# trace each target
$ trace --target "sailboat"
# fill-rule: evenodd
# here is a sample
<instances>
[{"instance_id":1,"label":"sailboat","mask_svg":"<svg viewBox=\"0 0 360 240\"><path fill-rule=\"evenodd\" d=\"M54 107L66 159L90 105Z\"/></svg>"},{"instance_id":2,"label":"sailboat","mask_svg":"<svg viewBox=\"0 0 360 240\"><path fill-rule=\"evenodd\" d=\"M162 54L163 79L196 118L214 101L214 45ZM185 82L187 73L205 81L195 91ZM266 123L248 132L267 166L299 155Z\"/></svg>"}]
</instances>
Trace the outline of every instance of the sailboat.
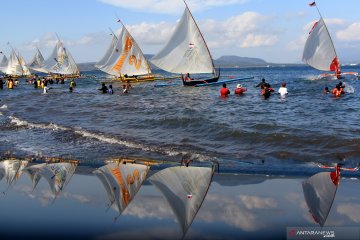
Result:
<instances>
[{"instance_id":1,"label":"sailboat","mask_svg":"<svg viewBox=\"0 0 360 240\"><path fill-rule=\"evenodd\" d=\"M198 84L217 82L219 78L220 73L216 74L214 63L207 45L203 36L199 28L186 3L184 2L186 7L182 16L173 34L163 49L151 59L151 62L158 67L168 72L180 74L187 74L212 73L213 77L208 79L196 80L191 80L189 81L182 75L183 85L188 86L194 86Z\"/></svg>"},{"instance_id":2,"label":"sailboat","mask_svg":"<svg viewBox=\"0 0 360 240\"><path fill-rule=\"evenodd\" d=\"M3 72L8 75L12 77L19 77L30 76L31 74L30 70L29 69L26 65L25 61L19 52L17 53L13 48L9 57L8 63L6 67L4 67Z\"/></svg>"},{"instance_id":3,"label":"sailboat","mask_svg":"<svg viewBox=\"0 0 360 240\"><path fill-rule=\"evenodd\" d=\"M77 162L75 161L71 161L67 162L64 162L50 163L45 166L41 168L39 172L41 176L45 178L49 185L53 194L54 200L59 196L62 191L69 182L75 171L77 166Z\"/></svg>"},{"instance_id":4,"label":"sailboat","mask_svg":"<svg viewBox=\"0 0 360 240\"><path fill-rule=\"evenodd\" d=\"M113 206L120 215L134 198L136 194L139 190L143 182L146 178L147 174L149 170L149 166L142 164L121 162L123 163L109 163L95 170L94 173L99 179L103 185L107 193L108 198L109 202L108 207Z\"/></svg>"},{"instance_id":5,"label":"sailboat","mask_svg":"<svg viewBox=\"0 0 360 240\"><path fill-rule=\"evenodd\" d=\"M167 168L156 173L149 178L150 182L161 192L169 204L177 219L179 224L181 225L181 229L184 237L201 206L206 196L211 183L212 177L214 172L214 168L204 167L195 167L191 166L187 167L181 166L176 166Z\"/></svg>"},{"instance_id":6,"label":"sailboat","mask_svg":"<svg viewBox=\"0 0 360 240\"><path fill-rule=\"evenodd\" d=\"M0 62L0 72L4 72L2 71L7 67L8 63L8 60L6 56L4 55L3 54Z\"/></svg>"},{"instance_id":7,"label":"sailboat","mask_svg":"<svg viewBox=\"0 0 360 240\"><path fill-rule=\"evenodd\" d=\"M43 56L38 48L36 48L36 52L33 58L29 64L28 63L29 68L35 71L41 71L41 70L44 65L44 58Z\"/></svg>"},{"instance_id":8,"label":"sailboat","mask_svg":"<svg viewBox=\"0 0 360 240\"><path fill-rule=\"evenodd\" d=\"M138 45L125 26L121 23L122 24L122 28L119 36L115 36L113 33L113 37L109 47L102 59L95 65L98 69L113 76L122 81L151 81L155 80L154 76L151 71L150 67L147 60L144 55L141 49Z\"/></svg>"},{"instance_id":9,"label":"sailboat","mask_svg":"<svg viewBox=\"0 0 360 240\"><path fill-rule=\"evenodd\" d=\"M36 70L47 73L55 77L61 76L69 78L74 78L79 77L80 73L79 69L75 61L70 53L64 46L62 42L58 39L58 40L54 49L49 58L45 60L43 66L39 69Z\"/></svg>"},{"instance_id":10,"label":"sailboat","mask_svg":"<svg viewBox=\"0 0 360 240\"><path fill-rule=\"evenodd\" d=\"M305 45L302 58L303 62L316 69L324 71L333 71L335 75L329 74L321 74L322 77L334 76L338 79L345 75L352 75L356 76L359 74L355 72L341 73L341 69L340 62L338 57L331 37L327 27L323 18L315 2L308 4L311 6L315 6L319 13L320 17L319 21L315 22L310 32Z\"/></svg>"}]
</instances>

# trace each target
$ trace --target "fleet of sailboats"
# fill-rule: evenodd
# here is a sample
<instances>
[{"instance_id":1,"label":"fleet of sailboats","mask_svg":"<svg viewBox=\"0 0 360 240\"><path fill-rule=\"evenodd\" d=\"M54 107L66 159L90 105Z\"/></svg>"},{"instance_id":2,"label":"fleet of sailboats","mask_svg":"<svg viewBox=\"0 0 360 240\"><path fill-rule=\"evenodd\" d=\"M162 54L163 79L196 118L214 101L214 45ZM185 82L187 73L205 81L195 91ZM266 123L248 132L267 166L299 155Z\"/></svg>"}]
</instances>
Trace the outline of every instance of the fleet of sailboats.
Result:
<instances>
[{"instance_id":1,"label":"fleet of sailboats","mask_svg":"<svg viewBox=\"0 0 360 240\"><path fill-rule=\"evenodd\" d=\"M14 49L12 49L7 64L8 65L3 68L2 67L2 72L3 72L8 75L12 76L16 76L23 77L30 76L31 74L30 70L27 66L24 59L23 58L20 53L21 52L16 52L16 50Z\"/></svg>"},{"instance_id":2,"label":"fleet of sailboats","mask_svg":"<svg viewBox=\"0 0 360 240\"><path fill-rule=\"evenodd\" d=\"M338 79L345 75L351 74L356 76L359 74L354 72L344 73L341 72L341 67L339 59L335 49L335 47L327 27L323 18L315 2L308 4L311 6L315 6L318 11L320 18L313 26L306 41L303 53L303 62L316 69L323 71L330 71L334 72L334 75L328 74L323 74L321 77L334 76Z\"/></svg>"},{"instance_id":3,"label":"fleet of sailboats","mask_svg":"<svg viewBox=\"0 0 360 240\"><path fill-rule=\"evenodd\" d=\"M182 77L184 86L193 86L199 84L217 82L219 78L219 74L216 73L216 71L211 54L203 36L185 1L185 10L174 32L167 43L162 50L153 57L151 61L154 65L168 72L180 74L187 74L212 73L214 77L200 80L187 79Z\"/></svg>"},{"instance_id":4,"label":"fleet of sailboats","mask_svg":"<svg viewBox=\"0 0 360 240\"><path fill-rule=\"evenodd\" d=\"M28 65L29 68L35 71L41 71L41 70L44 66L44 58L42 54L39 49L40 48L36 48L36 52L33 58Z\"/></svg>"}]
</instances>

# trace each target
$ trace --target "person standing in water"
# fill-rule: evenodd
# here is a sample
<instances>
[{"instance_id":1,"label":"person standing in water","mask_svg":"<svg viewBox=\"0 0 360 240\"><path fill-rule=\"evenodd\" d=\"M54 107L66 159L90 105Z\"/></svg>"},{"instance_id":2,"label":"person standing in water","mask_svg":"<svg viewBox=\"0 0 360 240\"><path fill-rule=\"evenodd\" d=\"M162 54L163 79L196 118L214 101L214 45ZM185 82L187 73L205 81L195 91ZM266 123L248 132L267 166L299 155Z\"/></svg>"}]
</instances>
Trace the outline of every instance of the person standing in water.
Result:
<instances>
[{"instance_id":1,"label":"person standing in water","mask_svg":"<svg viewBox=\"0 0 360 240\"><path fill-rule=\"evenodd\" d=\"M4 83L3 78L0 78L0 89L3 90L3 87Z\"/></svg>"},{"instance_id":2,"label":"person standing in water","mask_svg":"<svg viewBox=\"0 0 360 240\"><path fill-rule=\"evenodd\" d=\"M223 83L222 88L220 90L220 96L223 97L228 97L229 93L230 95L230 90L227 88L226 83Z\"/></svg>"},{"instance_id":3,"label":"person standing in water","mask_svg":"<svg viewBox=\"0 0 360 240\"><path fill-rule=\"evenodd\" d=\"M108 91L108 89L106 85L104 84L106 83L102 83L102 87L99 89L97 89L103 93L107 93Z\"/></svg>"},{"instance_id":4,"label":"person standing in water","mask_svg":"<svg viewBox=\"0 0 360 240\"><path fill-rule=\"evenodd\" d=\"M75 81L73 80L75 79L71 79L70 83L70 87L73 89L75 89L76 85Z\"/></svg>"},{"instance_id":5,"label":"person standing in water","mask_svg":"<svg viewBox=\"0 0 360 240\"><path fill-rule=\"evenodd\" d=\"M112 85L109 85L108 92L109 94L113 94L114 93Z\"/></svg>"},{"instance_id":6,"label":"person standing in water","mask_svg":"<svg viewBox=\"0 0 360 240\"><path fill-rule=\"evenodd\" d=\"M239 83L234 91L234 94L238 95L242 95L243 93L247 91L247 89L241 86L243 85L240 84Z\"/></svg>"},{"instance_id":7,"label":"person standing in water","mask_svg":"<svg viewBox=\"0 0 360 240\"><path fill-rule=\"evenodd\" d=\"M282 83L281 87L279 88L278 92L282 98L283 97L284 97L288 95L288 91L286 87L286 83Z\"/></svg>"}]
</instances>

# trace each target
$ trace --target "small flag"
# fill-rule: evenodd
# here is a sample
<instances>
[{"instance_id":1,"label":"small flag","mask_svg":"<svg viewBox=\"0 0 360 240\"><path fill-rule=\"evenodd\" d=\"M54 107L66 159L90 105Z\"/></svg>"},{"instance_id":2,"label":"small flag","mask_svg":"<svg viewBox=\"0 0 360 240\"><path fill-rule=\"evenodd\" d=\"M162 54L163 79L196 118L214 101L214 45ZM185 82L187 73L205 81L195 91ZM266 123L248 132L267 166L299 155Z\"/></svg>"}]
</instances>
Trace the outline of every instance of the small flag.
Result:
<instances>
[{"instance_id":1,"label":"small flag","mask_svg":"<svg viewBox=\"0 0 360 240\"><path fill-rule=\"evenodd\" d=\"M189 199L193 198L192 197L192 194L188 194L187 197Z\"/></svg>"},{"instance_id":2,"label":"small flag","mask_svg":"<svg viewBox=\"0 0 360 240\"><path fill-rule=\"evenodd\" d=\"M120 23L122 21L119 19L116 21Z\"/></svg>"},{"instance_id":3,"label":"small flag","mask_svg":"<svg viewBox=\"0 0 360 240\"><path fill-rule=\"evenodd\" d=\"M3 54L2 50L1 52L0 50L0 54Z\"/></svg>"},{"instance_id":4,"label":"small flag","mask_svg":"<svg viewBox=\"0 0 360 240\"><path fill-rule=\"evenodd\" d=\"M311 3L309 3L309 7L310 6L312 7L316 5L315 1Z\"/></svg>"},{"instance_id":5,"label":"small flag","mask_svg":"<svg viewBox=\"0 0 360 240\"><path fill-rule=\"evenodd\" d=\"M189 46L189 48L194 48L196 46L192 43L190 43Z\"/></svg>"}]
</instances>

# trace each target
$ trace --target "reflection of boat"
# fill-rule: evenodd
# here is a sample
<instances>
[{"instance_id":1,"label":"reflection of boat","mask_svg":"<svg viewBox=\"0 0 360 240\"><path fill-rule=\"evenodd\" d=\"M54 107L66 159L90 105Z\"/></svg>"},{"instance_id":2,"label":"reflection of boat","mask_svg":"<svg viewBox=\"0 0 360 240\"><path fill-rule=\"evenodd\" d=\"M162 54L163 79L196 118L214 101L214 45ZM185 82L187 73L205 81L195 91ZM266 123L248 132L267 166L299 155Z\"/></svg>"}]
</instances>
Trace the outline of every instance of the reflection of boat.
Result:
<instances>
[{"instance_id":1,"label":"reflection of boat","mask_svg":"<svg viewBox=\"0 0 360 240\"><path fill-rule=\"evenodd\" d=\"M158 188L168 202L174 213L181 227L184 236L193 221L203 202L210 186L212 178L214 172L214 168L204 167L183 167L178 166L167 168L156 173L149 178L150 182Z\"/></svg>"},{"instance_id":2,"label":"reflection of boat","mask_svg":"<svg viewBox=\"0 0 360 240\"><path fill-rule=\"evenodd\" d=\"M103 185L107 193L109 201L109 206L114 206L120 215L133 199L140 188L143 182L146 178L149 168L149 166L141 164L125 162L120 163L110 163L95 170L94 173L99 179Z\"/></svg>"},{"instance_id":3,"label":"reflection of boat","mask_svg":"<svg viewBox=\"0 0 360 240\"><path fill-rule=\"evenodd\" d=\"M319 12L320 18L313 26L310 32L304 48L303 55L303 62L316 69L324 71L331 71L335 72L335 75L331 74L324 74L320 76L324 77L334 77L340 78L345 75L352 75L356 76L359 74L354 72L348 73L341 73L340 61L339 60L332 40L326 25L317 6L315 2L314 2L309 5L311 6L315 6Z\"/></svg>"},{"instance_id":4,"label":"reflection of boat","mask_svg":"<svg viewBox=\"0 0 360 240\"><path fill-rule=\"evenodd\" d=\"M117 38L113 32L113 37L109 47L107 51L101 60L95 65L98 69L111 75L116 77L116 79L123 81L130 81L134 82L147 81L154 81L154 76L151 71L149 64L142 51L136 42L123 24L122 25L122 29L120 34Z\"/></svg>"},{"instance_id":5,"label":"reflection of boat","mask_svg":"<svg viewBox=\"0 0 360 240\"><path fill-rule=\"evenodd\" d=\"M33 187L33 191L35 189L38 183L41 178L41 174L40 173L41 169L45 167L46 165L46 163L42 163L40 164L36 164L29 166L24 169L24 173L25 171L29 176L32 182Z\"/></svg>"},{"instance_id":6,"label":"reflection of boat","mask_svg":"<svg viewBox=\"0 0 360 240\"><path fill-rule=\"evenodd\" d=\"M69 182L74 173L77 166L77 162L73 161L69 162L64 162L50 163L45 166L41 168L39 172L41 176L45 178L49 185L54 196L54 200L59 195L64 188Z\"/></svg>"},{"instance_id":7,"label":"reflection of boat","mask_svg":"<svg viewBox=\"0 0 360 240\"><path fill-rule=\"evenodd\" d=\"M215 67L210 53L202 34L195 21L188 7L185 2L186 7L184 13L177 26L171 38L161 51L151 59L151 62L158 67L168 72L182 74L187 73L191 74L204 73L213 73L213 78L197 80L186 81L183 76L183 85L192 86L199 84L217 82L220 74L216 75Z\"/></svg>"},{"instance_id":8,"label":"reflection of boat","mask_svg":"<svg viewBox=\"0 0 360 240\"><path fill-rule=\"evenodd\" d=\"M15 184L16 182L20 177L22 173L24 168L28 165L28 161L24 160L5 160L0 162L0 181L4 178L7 183L9 188Z\"/></svg>"},{"instance_id":9,"label":"reflection of boat","mask_svg":"<svg viewBox=\"0 0 360 240\"><path fill-rule=\"evenodd\" d=\"M320 166L321 168L334 169L336 171L328 172L321 172L314 175L309 178L302 183L304 195L306 202L315 221L322 227L323 227L325 223L332 206L338 186L340 182L340 173L342 170L351 171L357 171L359 168L342 168L339 164L335 167Z\"/></svg>"}]
</instances>

